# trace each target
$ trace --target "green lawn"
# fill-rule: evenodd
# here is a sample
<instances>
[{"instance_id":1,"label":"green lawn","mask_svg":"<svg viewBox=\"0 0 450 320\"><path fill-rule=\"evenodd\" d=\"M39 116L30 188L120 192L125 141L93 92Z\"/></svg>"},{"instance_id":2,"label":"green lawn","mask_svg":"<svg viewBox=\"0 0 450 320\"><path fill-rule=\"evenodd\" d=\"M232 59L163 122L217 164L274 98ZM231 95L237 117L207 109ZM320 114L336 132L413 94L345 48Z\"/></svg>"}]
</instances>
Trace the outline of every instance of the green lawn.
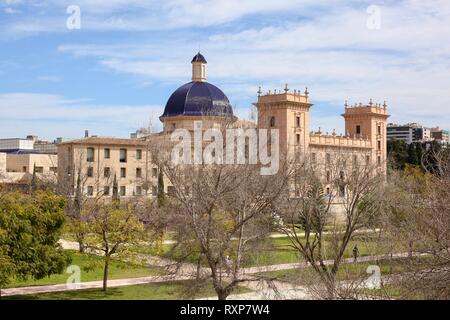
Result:
<instances>
[{"instance_id":1,"label":"green lawn","mask_svg":"<svg viewBox=\"0 0 450 320\"><path fill-rule=\"evenodd\" d=\"M208 285L195 291L195 293L190 293L186 290L193 287L191 281L173 281L175 282L156 283L110 288L106 293L99 289L90 289L73 291L46 293L42 294L14 296L5 297L2 299L19 300L171 300L190 299L212 297L216 295L212 285ZM243 293L251 291L244 288L238 288L235 293Z\"/></svg>"},{"instance_id":2,"label":"green lawn","mask_svg":"<svg viewBox=\"0 0 450 320\"><path fill-rule=\"evenodd\" d=\"M70 250L68 250L71 254L72 260L71 265L76 265L80 267L81 271L81 282L95 281L103 279L103 269L102 258L98 256L83 254ZM154 267L150 267L113 260L110 264L109 269L109 279L133 278L157 275L163 274L163 270ZM30 279L25 281L14 279L8 284L8 288L29 286L33 286L65 283L70 275L64 273L50 276L43 279L37 280Z\"/></svg>"},{"instance_id":3,"label":"green lawn","mask_svg":"<svg viewBox=\"0 0 450 320\"><path fill-rule=\"evenodd\" d=\"M391 260L387 259L378 261L342 264L337 275L337 280L348 280L369 277L366 271L369 265L379 265L382 277L383 275L398 274L407 271L405 261L412 258L400 258ZM269 278L287 282L302 283L304 279L308 279L315 276L315 272L310 266L305 268L301 268L261 273L259 275ZM415 257L414 260L416 266L422 265L425 267L428 258L422 257L419 258Z\"/></svg>"},{"instance_id":4,"label":"green lawn","mask_svg":"<svg viewBox=\"0 0 450 320\"><path fill-rule=\"evenodd\" d=\"M254 250L255 254L250 256L248 260L243 262L245 267L289 263L294 263L303 260L297 251L291 247L291 241L287 238L272 238L265 240L265 244L261 244ZM376 239L362 235L356 235L350 242L347 247L344 256L346 258L354 257L352 251L354 246L357 245L359 250L359 256L363 256L385 254L389 253L389 248L385 248ZM186 250L181 248L173 252L171 251L172 245L162 245L162 256L176 260L182 260L182 257L186 254ZM325 246L322 254L330 260L332 251L330 237L326 236ZM141 253L154 254L150 246L141 245L133 248L133 251ZM187 262L196 263L198 254L192 254L187 257ZM399 247L392 250L395 252L401 252L407 250ZM203 261L202 265L206 266L206 261Z\"/></svg>"},{"instance_id":5,"label":"green lawn","mask_svg":"<svg viewBox=\"0 0 450 320\"><path fill-rule=\"evenodd\" d=\"M248 266L277 264L298 262L304 259L291 245L291 241L287 238L275 238L277 239L272 239L270 244L261 248L246 264ZM348 245L344 254L345 259L353 257L352 251L354 246L357 245L359 250L359 256L364 256L384 254L389 253L389 250L381 245L374 239L364 239L356 236ZM324 247L323 252L324 257L329 257L325 259L332 259L331 255L333 251L331 247L332 246L331 242L327 240ZM394 251L401 251L401 248L398 248Z\"/></svg>"}]
</instances>

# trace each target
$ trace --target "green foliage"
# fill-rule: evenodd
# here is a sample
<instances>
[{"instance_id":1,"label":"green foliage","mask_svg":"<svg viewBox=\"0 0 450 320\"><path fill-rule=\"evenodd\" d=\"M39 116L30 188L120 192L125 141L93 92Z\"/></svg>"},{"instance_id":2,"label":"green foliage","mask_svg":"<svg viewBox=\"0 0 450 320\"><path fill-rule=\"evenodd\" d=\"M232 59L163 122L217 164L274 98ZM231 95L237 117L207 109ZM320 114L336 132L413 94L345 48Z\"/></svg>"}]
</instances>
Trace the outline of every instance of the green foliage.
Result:
<instances>
[{"instance_id":1,"label":"green foliage","mask_svg":"<svg viewBox=\"0 0 450 320\"><path fill-rule=\"evenodd\" d=\"M22 279L32 278L41 279L52 274L62 272L65 266L70 262L70 258L64 253L58 243L65 220L64 208L66 200L47 192L37 192L30 195L26 195L16 192L4 194L0 199L0 287L6 285L11 277Z\"/></svg>"},{"instance_id":2,"label":"green foliage","mask_svg":"<svg viewBox=\"0 0 450 320\"><path fill-rule=\"evenodd\" d=\"M438 159L435 157L438 155L442 156L447 159L450 157L450 149L443 148L441 144L435 141L424 143L415 142L408 145L403 141L395 140L387 140L387 146L388 158L390 159L391 167L398 170L404 170L412 166L418 167L423 172L428 171L432 173L438 173L439 169Z\"/></svg>"},{"instance_id":3,"label":"green foliage","mask_svg":"<svg viewBox=\"0 0 450 320\"><path fill-rule=\"evenodd\" d=\"M407 153L408 146L404 141L400 140L388 140L387 143L387 148L388 156L391 162L391 164L394 169L398 169L402 170L404 169L408 159L408 151Z\"/></svg>"},{"instance_id":4,"label":"green foliage","mask_svg":"<svg viewBox=\"0 0 450 320\"><path fill-rule=\"evenodd\" d=\"M96 251L102 251L104 254L104 267L103 290L107 291L107 283L110 258L113 255L120 257L130 253L129 247L139 242L144 236L144 225L139 219L134 207L130 205L121 206L119 202L114 201L109 204L102 203L98 205L95 210L89 214L84 223L87 228L87 234L85 240L88 247Z\"/></svg>"},{"instance_id":5,"label":"green foliage","mask_svg":"<svg viewBox=\"0 0 450 320\"><path fill-rule=\"evenodd\" d=\"M121 208L117 203L112 203L110 204L102 204L95 213L91 214L86 220L86 225L88 232L86 240L89 246L96 248L109 254L118 254L126 248L122 244L132 244L143 237L144 228L142 222L140 222L132 207Z\"/></svg>"}]
</instances>

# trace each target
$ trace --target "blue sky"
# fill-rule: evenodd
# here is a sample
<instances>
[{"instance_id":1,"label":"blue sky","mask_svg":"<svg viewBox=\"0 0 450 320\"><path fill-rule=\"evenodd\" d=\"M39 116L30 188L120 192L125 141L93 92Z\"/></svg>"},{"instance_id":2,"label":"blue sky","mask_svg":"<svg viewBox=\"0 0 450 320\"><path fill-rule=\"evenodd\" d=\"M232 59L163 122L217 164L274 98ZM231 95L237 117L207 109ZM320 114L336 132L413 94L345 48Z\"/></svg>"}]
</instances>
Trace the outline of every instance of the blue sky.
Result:
<instances>
[{"instance_id":1,"label":"blue sky","mask_svg":"<svg viewBox=\"0 0 450 320\"><path fill-rule=\"evenodd\" d=\"M33 133L50 140L56 137L80 137L87 128L92 134L125 137L138 128L151 124L154 130L162 129L158 119L171 92L191 79L190 60L200 48L208 61L208 80L222 89L235 107L236 115L248 119L259 85L265 91L283 88L286 82L291 89L303 89L308 86L313 101L311 130L320 126L324 131L343 130L342 110L345 99L352 103L387 100L392 123L419 122L429 126L450 127L450 0L359 1L271 0L170 0L164 1L142 0L48 0L0 0L0 137L18 137ZM65 24L70 15L66 11L70 5L78 5L81 11L81 30L69 30Z\"/></svg>"}]
</instances>

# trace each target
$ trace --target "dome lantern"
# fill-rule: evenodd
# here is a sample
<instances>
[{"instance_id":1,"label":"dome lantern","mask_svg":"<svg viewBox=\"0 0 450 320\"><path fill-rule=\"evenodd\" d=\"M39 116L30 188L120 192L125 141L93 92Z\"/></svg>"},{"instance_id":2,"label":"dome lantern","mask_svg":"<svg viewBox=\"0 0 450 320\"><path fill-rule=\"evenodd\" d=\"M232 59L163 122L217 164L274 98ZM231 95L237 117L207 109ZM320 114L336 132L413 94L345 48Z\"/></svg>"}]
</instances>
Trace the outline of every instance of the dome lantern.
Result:
<instances>
[{"instance_id":1,"label":"dome lantern","mask_svg":"<svg viewBox=\"0 0 450 320\"><path fill-rule=\"evenodd\" d=\"M191 61L192 65L192 81L197 82L206 82L206 66L207 62L203 55L199 52L198 53Z\"/></svg>"}]
</instances>

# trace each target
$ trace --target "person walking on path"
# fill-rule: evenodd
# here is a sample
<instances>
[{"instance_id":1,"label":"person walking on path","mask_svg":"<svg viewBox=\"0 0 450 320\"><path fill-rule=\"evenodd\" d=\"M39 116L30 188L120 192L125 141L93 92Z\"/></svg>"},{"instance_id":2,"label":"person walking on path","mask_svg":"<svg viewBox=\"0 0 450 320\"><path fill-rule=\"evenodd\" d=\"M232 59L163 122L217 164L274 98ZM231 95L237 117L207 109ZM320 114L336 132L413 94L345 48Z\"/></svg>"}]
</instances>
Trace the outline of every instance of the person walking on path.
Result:
<instances>
[{"instance_id":1,"label":"person walking on path","mask_svg":"<svg viewBox=\"0 0 450 320\"><path fill-rule=\"evenodd\" d=\"M356 244L353 249L353 255L355 264L356 263L359 255L359 250Z\"/></svg>"}]
</instances>

